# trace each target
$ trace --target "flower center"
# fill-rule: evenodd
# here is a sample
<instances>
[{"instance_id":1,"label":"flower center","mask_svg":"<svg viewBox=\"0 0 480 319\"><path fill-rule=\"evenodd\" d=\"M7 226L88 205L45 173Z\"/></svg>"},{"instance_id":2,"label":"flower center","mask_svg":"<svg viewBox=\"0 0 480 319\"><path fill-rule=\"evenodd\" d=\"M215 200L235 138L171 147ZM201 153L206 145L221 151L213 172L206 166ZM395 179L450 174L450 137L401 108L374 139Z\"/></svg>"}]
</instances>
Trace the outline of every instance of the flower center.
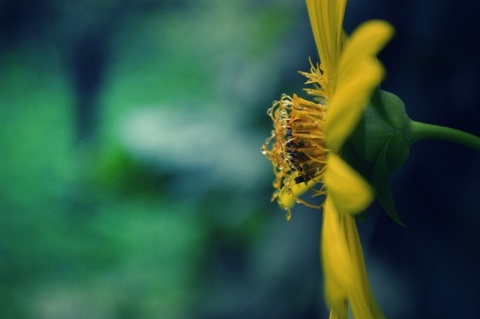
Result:
<instances>
[{"instance_id":1,"label":"flower center","mask_svg":"<svg viewBox=\"0 0 480 319\"><path fill-rule=\"evenodd\" d=\"M325 143L325 135L322 131L326 113L325 107L323 105L302 99L294 95L293 104L290 110L290 117L286 134L286 149L288 156L287 161L292 169L298 172L298 176L294 179L296 183L307 182L312 179L323 173L327 160L327 156L328 152Z\"/></svg>"},{"instance_id":2,"label":"flower center","mask_svg":"<svg viewBox=\"0 0 480 319\"><path fill-rule=\"evenodd\" d=\"M325 142L326 138L323 132L323 128L326 115L326 107L320 103L316 103L300 98L296 94L292 98L284 94L280 101L275 102L268 112L274 123L274 131L263 147L263 152L272 162L276 170L277 180L274 184L277 189L293 181L297 183L307 182L323 174L327 162L328 150ZM270 145L272 150L267 150Z\"/></svg>"}]
</instances>

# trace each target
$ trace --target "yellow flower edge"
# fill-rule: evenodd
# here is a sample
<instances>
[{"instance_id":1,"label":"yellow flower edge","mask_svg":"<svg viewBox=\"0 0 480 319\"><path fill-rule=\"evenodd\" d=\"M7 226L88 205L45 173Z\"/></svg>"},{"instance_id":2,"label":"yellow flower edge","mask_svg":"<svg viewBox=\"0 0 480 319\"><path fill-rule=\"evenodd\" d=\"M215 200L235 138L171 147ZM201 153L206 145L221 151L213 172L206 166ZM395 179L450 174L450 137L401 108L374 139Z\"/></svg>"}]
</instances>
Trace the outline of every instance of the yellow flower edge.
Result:
<instances>
[{"instance_id":1,"label":"yellow flower edge","mask_svg":"<svg viewBox=\"0 0 480 319\"><path fill-rule=\"evenodd\" d=\"M379 85L384 76L384 69L375 56L386 43L393 35L393 29L389 23L373 20L364 23L355 30L351 37L346 42L344 50L342 53L335 88L328 105L328 115L325 122L324 132L327 136L327 144L330 150L334 152L338 152L345 140L353 130L358 122L371 96L373 89Z\"/></svg>"},{"instance_id":2,"label":"yellow flower edge","mask_svg":"<svg viewBox=\"0 0 480 319\"><path fill-rule=\"evenodd\" d=\"M365 179L341 158L341 148L358 123L373 92L385 76L385 70L375 56L393 35L393 27L386 22L375 20L366 22L358 27L349 38L342 29L346 0L307 0L307 6L321 62L315 65L311 63L311 72L301 72L313 86L304 90L317 102L283 95L281 100L275 102L269 112L274 124L274 131L263 147L264 154L273 162L276 179L273 186L277 189L272 198L278 200L281 206L287 209L287 220L291 215L290 209L298 202L311 207L323 207L323 219L321 235L321 259L325 280L325 298L331 309L331 318L347 319L349 303L355 318L383 318L383 314L374 299L369 285L354 215L366 209L373 200L373 191ZM316 206L303 201L299 196L311 189L314 196L324 196L323 204ZM320 160L316 158L317 153L321 156ZM326 152L318 152L319 147Z\"/></svg>"},{"instance_id":3,"label":"yellow flower edge","mask_svg":"<svg viewBox=\"0 0 480 319\"><path fill-rule=\"evenodd\" d=\"M331 318L339 318L348 319L347 301L349 302L353 312L354 318L369 319L380 319L385 317L375 301L368 282L361 245L354 217L347 214L342 214L337 211L336 206L332 199L327 197L324 208L323 223L321 237L321 258L325 281L325 296L327 303L331 309Z\"/></svg>"},{"instance_id":4,"label":"yellow flower edge","mask_svg":"<svg viewBox=\"0 0 480 319\"><path fill-rule=\"evenodd\" d=\"M346 0L326 0L322 1L312 0L307 0L306 2L310 20L315 41L321 61L323 66L325 78L329 81L334 82L334 75L337 69L338 58L340 54L342 43L343 31L342 27L346 4Z\"/></svg>"},{"instance_id":5,"label":"yellow flower edge","mask_svg":"<svg viewBox=\"0 0 480 319\"><path fill-rule=\"evenodd\" d=\"M373 200L373 191L367 182L356 171L337 155L332 152L329 156L328 165L324 177L324 183L327 191L327 195L336 207L336 211L342 214L356 214L365 210Z\"/></svg>"},{"instance_id":6,"label":"yellow flower edge","mask_svg":"<svg viewBox=\"0 0 480 319\"><path fill-rule=\"evenodd\" d=\"M328 103L328 115L325 122L324 131L327 137L326 141L331 151L338 152L346 139L353 130L366 106L374 88L380 83L384 75L384 69L374 56L393 35L393 28L386 22L373 20L362 24L353 34L346 44L345 51L342 55L338 80L335 91ZM282 192L279 197L280 204L287 209L293 207L299 197L315 184L319 182L324 178L317 178L305 184L303 183L292 186L289 192ZM312 0L306 3L318 3ZM352 170L356 176L360 175ZM332 185L337 186L333 180ZM366 185L366 181L361 184ZM360 211L366 208L362 207Z\"/></svg>"}]
</instances>

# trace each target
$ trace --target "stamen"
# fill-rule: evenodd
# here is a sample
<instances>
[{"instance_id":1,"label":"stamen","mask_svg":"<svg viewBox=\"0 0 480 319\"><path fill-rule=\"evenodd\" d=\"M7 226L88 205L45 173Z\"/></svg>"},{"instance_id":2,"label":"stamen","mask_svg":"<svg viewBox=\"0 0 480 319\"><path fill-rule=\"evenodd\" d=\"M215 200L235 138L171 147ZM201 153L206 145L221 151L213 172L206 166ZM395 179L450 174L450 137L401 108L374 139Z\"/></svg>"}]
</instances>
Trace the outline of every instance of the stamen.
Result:
<instances>
[{"instance_id":1,"label":"stamen","mask_svg":"<svg viewBox=\"0 0 480 319\"><path fill-rule=\"evenodd\" d=\"M272 200L278 199L281 205L280 197L284 194L294 196L296 201L309 206L318 207L318 205L311 205L296 197L292 190L293 185L308 182L321 176L324 172L327 161L328 153L325 142L326 138L323 129L326 113L326 108L323 104L325 97L321 97L321 103L317 103L300 98L296 95L292 97L283 94L280 101L275 101L267 113L271 118L274 124L274 129L271 135L262 147L262 152L272 162L276 178L273 185L277 190L273 195ZM317 189L312 189L313 195L316 196L324 194L323 188ZM316 71L320 70L317 65Z\"/></svg>"}]
</instances>

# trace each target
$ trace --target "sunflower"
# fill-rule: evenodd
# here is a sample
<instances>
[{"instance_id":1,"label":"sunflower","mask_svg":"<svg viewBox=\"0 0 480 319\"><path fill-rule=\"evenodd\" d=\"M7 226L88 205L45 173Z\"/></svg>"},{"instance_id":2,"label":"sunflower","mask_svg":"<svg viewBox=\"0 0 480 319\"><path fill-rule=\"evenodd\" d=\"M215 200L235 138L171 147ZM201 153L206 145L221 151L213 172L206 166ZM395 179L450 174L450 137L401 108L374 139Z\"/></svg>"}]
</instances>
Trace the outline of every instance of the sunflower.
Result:
<instances>
[{"instance_id":1,"label":"sunflower","mask_svg":"<svg viewBox=\"0 0 480 319\"><path fill-rule=\"evenodd\" d=\"M317 64L311 63L310 72L301 72L307 79L309 87L305 89L310 98L302 98L295 94L291 96L284 95L267 111L274 124L274 129L262 148L264 154L272 162L276 178L273 184L275 191L272 198L287 210L287 219L291 219L291 208L296 202L323 209L323 218L321 238L321 258L325 279L325 294L327 302L331 309L331 318L348 318L348 303L355 318L379 318L383 316L373 297L368 284L361 246L354 216L368 207L373 199L373 191L366 181L341 158L341 148L358 123L372 94L384 76L384 69L375 56L393 34L393 28L386 22L374 20L363 23L348 37L342 29L346 0L307 0L307 6L314 36L321 62ZM313 195L322 197L322 204L313 204L299 197L309 189Z\"/></svg>"}]
</instances>

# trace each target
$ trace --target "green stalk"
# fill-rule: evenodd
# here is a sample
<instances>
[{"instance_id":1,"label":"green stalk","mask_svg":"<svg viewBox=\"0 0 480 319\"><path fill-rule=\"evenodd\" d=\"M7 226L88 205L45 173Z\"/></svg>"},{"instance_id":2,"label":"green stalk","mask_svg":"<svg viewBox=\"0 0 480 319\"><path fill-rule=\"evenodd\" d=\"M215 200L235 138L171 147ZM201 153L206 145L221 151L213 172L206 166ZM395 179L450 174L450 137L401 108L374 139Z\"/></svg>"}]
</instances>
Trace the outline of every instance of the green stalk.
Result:
<instances>
[{"instance_id":1,"label":"green stalk","mask_svg":"<svg viewBox=\"0 0 480 319\"><path fill-rule=\"evenodd\" d=\"M429 124L413 121L411 121L410 126L410 136L413 143L420 140L431 139L444 140L456 143L473 149L480 152L480 137L455 129L436 125Z\"/></svg>"}]
</instances>

